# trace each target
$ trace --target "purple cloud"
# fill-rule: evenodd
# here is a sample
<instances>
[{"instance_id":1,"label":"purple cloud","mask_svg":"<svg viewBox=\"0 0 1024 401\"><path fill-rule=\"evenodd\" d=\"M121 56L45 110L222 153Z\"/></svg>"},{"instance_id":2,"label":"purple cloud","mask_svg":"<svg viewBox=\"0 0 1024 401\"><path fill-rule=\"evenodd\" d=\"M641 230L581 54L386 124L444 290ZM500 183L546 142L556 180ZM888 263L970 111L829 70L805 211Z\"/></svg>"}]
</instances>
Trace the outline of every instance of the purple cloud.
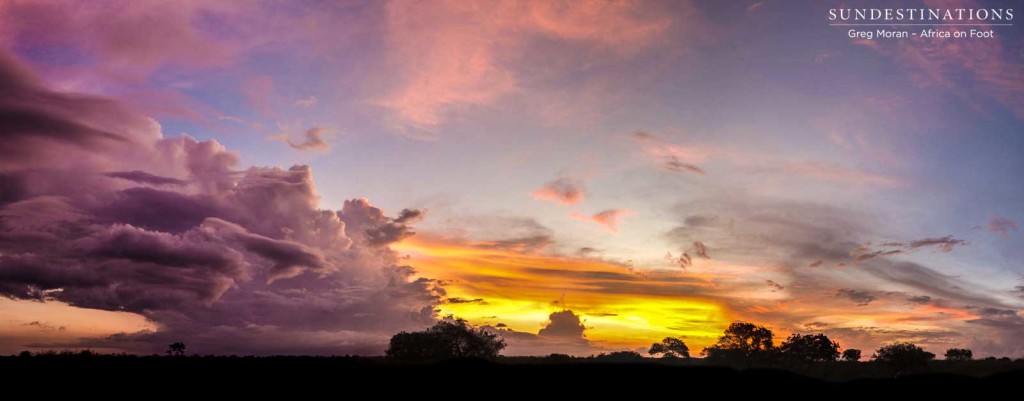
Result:
<instances>
[{"instance_id":1,"label":"purple cloud","mask_svg":"<svg viewBox=\"0 0 1024 401\"><path fill-rule=\"evenodd\" d=\"M381 352L390 333L429 326L445 290L434 280L416 277L388 245L414 234L409 225L423 217L423 211L406 209L393 219L364 199L347 200L341 210L321 210L310 167L239 169L239 157L215 141L199 141L187 136L164 138L148 118L137 116L111 100L52 92L44 88L9 56L0 57L0 118L13 123L0 126L0 187L5 189L0 199L0 297L64 302L74 306L137 313L158 324L159 331L122 334L99 339L85 339L79 346L109 346L139 352L156 352L169 341L188 340L190 348L201 353L313 353L332 354Z\"/></svg>"}]
</instances>

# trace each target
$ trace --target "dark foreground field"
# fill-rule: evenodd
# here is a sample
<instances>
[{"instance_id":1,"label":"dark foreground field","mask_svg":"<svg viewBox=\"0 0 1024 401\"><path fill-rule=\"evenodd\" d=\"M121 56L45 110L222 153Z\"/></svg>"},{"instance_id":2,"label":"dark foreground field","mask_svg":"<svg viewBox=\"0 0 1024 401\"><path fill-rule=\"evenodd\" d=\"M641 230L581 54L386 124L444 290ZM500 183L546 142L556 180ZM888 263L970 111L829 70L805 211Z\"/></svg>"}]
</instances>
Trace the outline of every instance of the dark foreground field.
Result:
<instances>
[{"instance_id":1,"label":"dark foreground field","mask_svg":"<svg viewBox=\"0 0 1024 401\"><path fill-rule=\"evenodd\" d=\"M198 396L223 395L296 396L302 394L327 394L329 398L346 399L354 391L387 397L401 395L424 397L477 397L518 395L539 397L566 396L570 397L655 394L689 398L686 394L750 394L788 398L827 398L839 394L857 396L986 394L991 395L1008 391L1015 395L1024 383L1024 362L978 361L959 363L934 362L921 372L895 374L885 366L872 363L830 363L804 367L802 373L773 369L737 369L725 367L702 366L697 363L666 363L655 360L630 363L599 362L580 359L557 361L541 358L503 358L500 363L466 360L427 365L392 365L382 358L328 357L146 357L119 356L51 357L0 357L0 381L8 389L16 388L47 396L96 394L118 398L145 395L194 394Z\"/></svg>"}]
</instances>

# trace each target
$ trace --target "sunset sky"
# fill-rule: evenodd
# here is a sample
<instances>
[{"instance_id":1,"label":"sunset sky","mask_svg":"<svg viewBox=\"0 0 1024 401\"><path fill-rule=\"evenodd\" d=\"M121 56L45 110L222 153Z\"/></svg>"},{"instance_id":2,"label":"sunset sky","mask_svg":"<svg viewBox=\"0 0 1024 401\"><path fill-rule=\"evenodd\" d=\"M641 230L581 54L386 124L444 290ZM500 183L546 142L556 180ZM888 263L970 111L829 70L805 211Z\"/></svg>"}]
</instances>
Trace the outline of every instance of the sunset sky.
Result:
<instances>
[{"instance_id":1,"label":"sunset sky","mask_svg":"<svg viewBox=\"0 0 1024 401\"><path fill-rule=\"evenodd\" d=\"M1024 80L1024 42L1019 25L994 27L995 39L851 39L847 27L829 26L828 9L858 6L858 1L123 1L0 0L0 354L68 348L152 354L179 340L199 354L381 354L394 332L422 329L449 315L503 333L510 355L645 350L666 336L682 337L696 354L735 319L763 323L780 335L821 332L866 355L888 341L911 340L938 354L951 346L971 348L976 356L1024 356ZM896 1L886 7L1014 8L1020 1Z\"/></svg>"}]
</instances>

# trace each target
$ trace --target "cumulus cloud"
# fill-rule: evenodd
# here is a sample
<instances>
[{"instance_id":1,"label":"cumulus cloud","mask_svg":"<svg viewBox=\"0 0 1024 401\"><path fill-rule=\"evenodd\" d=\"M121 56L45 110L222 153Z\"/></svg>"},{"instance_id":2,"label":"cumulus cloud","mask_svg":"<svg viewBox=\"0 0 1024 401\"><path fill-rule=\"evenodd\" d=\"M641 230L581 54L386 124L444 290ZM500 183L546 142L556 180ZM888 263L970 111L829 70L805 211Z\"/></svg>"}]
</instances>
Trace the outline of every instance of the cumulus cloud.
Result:
<instances>
[{"instance_id":1,"label":"cumulus cloud","mask_svg":"<svg viewBox=\"0 0 1024 401\"><path fill-rule=\"evenodd\" d=\"M621 209L607 209L591 215L587 215L577 212L570 213L570 216L576 219L593 222L599 224L609 231L614 233L618 232L619 226L624 218L632 214L631 210Z\"/></svg>"},{"instance_id":2,"label":"cumulus cloud","mask_svg":"<svg viewBox=\"0 0 1024 401\"><path fill-rule=\"evenodd\" d=\"M584 200L586 191L584 184L580 181L572 178L560 178L548 182L530 194L536 199L556 202L565 205L572 205L580 203Z\"/></svg>"},{"instance_id":3,"label":"cumulus cloud","mask_svg":"<svg viewBox=\"0 0 1024 401\"><path fill-rule=\"evenodd\" d=\"M414 234L408 225L422 218L424 212L408 208L392 218L363 198L346 201L340 210L321 209L311 170L308 166L239 168L239 157L214 141L199 141L189 137L164 138L151 120L135 115L108 99L57 93L44 88L16 61L5 55L0 60L0 113L5 121L17 122L0 126L0 188L7 188L0 197L0 295L11 298L63 302L73 306L139 314L158 325L159 330L82 340L72 346L103 346L148 353L184 338L199 353L380 353L390 333L428 326L445 291L437 281L416 276L388 246Z\"/></svg>"},{"instance_id":4,"label":"cumulus cloud","mask_svg":"<svg viewBox=\"0 0 1024 401\"><path fill-rule=\"evenodd\" d=\"M584 337L585 326L581 322L580 317L570 310L565 310L552 313L549 317L549 321L546 326L539 331L537 335L549 337L558 337L578 339Z\"/></svg>"}]
</instances>

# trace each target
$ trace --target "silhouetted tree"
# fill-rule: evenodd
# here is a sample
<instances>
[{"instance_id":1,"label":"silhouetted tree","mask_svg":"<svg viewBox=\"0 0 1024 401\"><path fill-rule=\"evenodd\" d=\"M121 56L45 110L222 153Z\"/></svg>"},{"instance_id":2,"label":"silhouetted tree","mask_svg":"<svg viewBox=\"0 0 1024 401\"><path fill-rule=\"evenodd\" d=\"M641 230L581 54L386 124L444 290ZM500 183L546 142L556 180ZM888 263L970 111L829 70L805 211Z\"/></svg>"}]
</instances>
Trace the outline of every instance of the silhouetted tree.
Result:
<instances>
[{"instance_id":1,"label":"silhouetted tree","mask_svg":"<svg viewBox=\"0 0 1024 401\"><path fill-rule=\"evenodd\" d=\"M740 321L732 323L714 345L703 349L702 353L709 359L732 361L748 360L753 358L763 359L769 356L774 350L773 338L774 334L770 329L750 323Z\"/></svg>"},{"instance_id":2,"label":"silhouetted tree","mask_svg":"<svg viewBox=\"0 0 1024 401\"><path fill-rule=\"evenodd\" d=\"M906 370L920 368L926 366L928 361L934 359L935 354L926 351L912 343L906 342L897 342L892 344L879 348L874 355L875 360L889 364L901 370Z\"/></svg>"},{"instance_id":3,"label":"silhouetted tree","mask_svg":"<svg viewBox=\"0 0 1024 401\"><path fill-rule=\"evenodd\" d=\"M24 350L19 353L18 356L22 358L27 358L32 357L32 353L30 351Z\"/></svg>"},{"instance_id":4,"label":"silhouetted tree","mask_svg":"<svg viewBox=\"0 0 1024 401\"><path fill-rule=\"evenodd\" d=\"M401 332L393 336L386 351L386 356L400 362L413 363L433 362L456 358L470 358L495 359L506 345L503 340L497 334L470 327L464 320L445 320L424 331L418 332Z\"/></svg>"},{"instance_id":5,"label":"silhouetted tree","mask_svg":"<svg viewBox=\"0 0 1024 401\"><path fill-rule=\"evenodd\" d=\"M847 349L842 352L842 360L849 362L856 362L860 360L862 355L861 350L857 349Z\"/></svg>"},{"instance_id":6,"label":"silhouetted tree","mask_svg":"<svg viewBox=\"0 0 1024 401\"><path fill-rule=\"evenodd\" d=\"M185 344L181 342L176 342L169 345L166 352L168 356L183 356L186 348Z\"/></svg>"},{"instance_id":7,"label":"silhouetted tree","mask_svg":"<svg viewBox=\"0 0 1024 401\"><path fill-rule=\"evenodd\" d=\"M970 349L966 349L950 348L945 352L944 356L946 360L953 361L968 361L973 359L973 353Z\"/></svg>"},{"instance_id":8,"label":"silhouetted tree","mask_svg":"<svg viewBox=\"0 0 1024 401\"><path fill-rule=\"evenodd\" d=\"M833 341L823 334L811 334L805 335L797 334L793 334L781 344L780 349L783 356L789 360L799 362L818 362L835 361L840 355L839 351L840 347L838 343Z\"/></svg>"},{"instance_id":9,"label":"silhouetted tree","mask_svg":"<svg viewBox=\"0 0 1024 401\"><path fill-rule=\"evenodd\" d=\"M668 357L689 358L690 356L688 347L682 339L671 337L666 337L659 343L653 343L648 352L650 355L664 354L664 357Z\"/></svg>"}]
</instances>

